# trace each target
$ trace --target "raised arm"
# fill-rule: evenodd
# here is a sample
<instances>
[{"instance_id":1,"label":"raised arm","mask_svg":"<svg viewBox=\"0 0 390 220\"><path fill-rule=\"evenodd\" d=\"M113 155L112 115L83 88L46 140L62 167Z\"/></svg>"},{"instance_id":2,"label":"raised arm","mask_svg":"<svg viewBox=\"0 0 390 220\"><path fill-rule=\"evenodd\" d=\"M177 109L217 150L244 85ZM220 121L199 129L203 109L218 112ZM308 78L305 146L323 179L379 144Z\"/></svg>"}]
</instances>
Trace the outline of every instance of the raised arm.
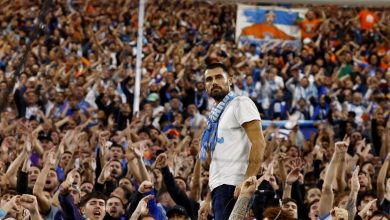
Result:
<instances>
[{"instance_id":1,"label":"raised arm","mask_svg":"<svg viewBox=\"0 0 390 220\"><path fill-rule=\"evenodd\" d=\"M256 190L257 181L255 176L253 176L245 180L241 187L241 192L236 203L235 204L231 214L229 218L229 220L239 220L244 219L248 210L248 207L251 200L252 196Z\"/></svg>"},{"instance_id":2,"label":"raised arm","mask_svg":"<svg viewBox=\"0 0 390 220\"><path fill-rule=\"evenodd\" d=\"M22 165L26 158L26 154L24 150L22 153L18 155L18 156L11 164L8 169L6 173L6 176L8 179L11 187L14 188L16 187L17 177L17 173L19 169Z\"/></svg>"},{"instance_id":3,"label":"raised arm","mask_svg":"<svg viewBox=\"0 0 390 220\"><path fill-rule=\"evenodd\" d=\"M51 168L53 168L56 163L56 158L55 153L54 151L50 151L47 156L44 166L39 175L34 186L33 191L33 195L37 197L38 204L40 208L42 213L46 213L50 210L51 202L50 200L49 200L43 195L44 187L48 174Z\"/></svg>"},{"instance_id":4,"label":"raised arm","mask_svg":"<svg viewBox=\"0 0 390 220\"><path fill-rule=\"evenodd\" d=\"M334 153L326 172L322 189L322 193L321 198L319 204L319 211L320 217L323 217L329 214L332 209L333 204L334 196L332 189L332 184L334 179L336 175L335 171L336 173L337 162L338 164L343 156L344 158L349 144L349 139L342 142L339 142L335 143L335 153Z\"/></svg>"},{"instance_id":5,"label":"raised arm","mask_svg":"<svg viewBox=\"0 0 390 220\"><path fill-rule=\"evenodd\" d=\"M197 201L200 199L201 189L200 179L201 173L201 162L197 159L195 164L192 181L193 183L189 196L192 200Z\"/></svg>"},{"instance_id":6,"label":"raised arm","mask_svg":"<svg viewBox=\"0 0 390 220\"><path fill-rule=\"evenodd\" d=\"M380 202L382 202L383 201L386 190L385 184L387 183L385 182L388 170L390 159L390 151L387 155L385 160L379 172L377 180L377 196Z\"/></svg>"},{"instance_id":7,"label":"raised arm","mask_svg":"<svg viewBox=\"0 0 390 220\"><path fill-rule=\"evenodd\" d=\"M291 171L287 176L283 192L283 199L290 198L291 198L291 191L293 183L297 181L299 178L300 172L300 168L295 168L291 170Z\"/></svg>"},{"instance_id":8,"label":"raised arm","mask_svg":"<svg viewBox=\"0 0 390 220\"><path fill-rule=\"evenodd\" d=\"M136 165L133 167L135 167L137 171L140 176L140 182L146 181L150 181L150 178L144 162L143 160L141 151L134 146L130 146L131 145L129 142L129 145L128 149L134 153L135 157L136 158L132 160L132 163Z\"/></svg>"},{"instance_id":9,"label":"raised arm","mask_svg":"<svg viewBox=\"0 0 390 220\"><path fill-rule=\"evenodd\" d=\"M344 208L348 211L348 220L352 220L355 218L356 212L356 203L357 197L360 187L360 185L358 175L360 169L359 166L357 166L354 171L351 180L351 191L347 202L346 207L341 207Z\"/></svg>"},{"instance_id":10,"label":"raised arm","mask_svg":"<svg viewBox=\"0 0 390 220\"><path fill-rule=\"evenodd\" d=\"M342 156L337 164L336 173L337 191L338 192L343 192L345 189L347 184L346 183L345 179L346 167L347 167L346 158L345 156Z\"/></svg>"},{"instance_id":11,"label":"raised arm","mask_svg":"<svg viewBox=\"0 0 390 220\"><path fill-rule=\"evenodd\" d=\"M30 161L29 158L31 154L31 147L32 149L31 142L31 136L28 136L27 140L25 140L25 146L24 150L26 153L26 157L23 164L22 168L19 172L17 180L16 188L18 193L21 194L26 194L28 191L28 169L30 165Z\"/></svg>"},{"instance_id":12,"label":"raised arm","mask_svg":"<svg viewBox=\"0 0 390 220\"><path fill-rule=\"evenodd\" d=\"M137 220L142 215L147 214L148 210L147 211L147 206L149 202L153 197L153 195L150 195L146 196L139 201L137 206L135 210L132 214L129 220Z\"/></svg>"},{"instance_id":13,"label":"raised arm","mask_svg":"<svg viewBox=\"0 0 390 220\"><path fill-rule=\"evenodd\" d=\"M169 193L173 200L174 201L178 204L180 203L187 211L191 216L193 212L193 206L192 208L191 202L186 193L181 190L180 189L177 185L172 174L169 169L167 161L167 156L165 153L161 153L156 159L155 166L158 169L160 169L163 176L163 179Z\"/></svg>"}]
</instances>

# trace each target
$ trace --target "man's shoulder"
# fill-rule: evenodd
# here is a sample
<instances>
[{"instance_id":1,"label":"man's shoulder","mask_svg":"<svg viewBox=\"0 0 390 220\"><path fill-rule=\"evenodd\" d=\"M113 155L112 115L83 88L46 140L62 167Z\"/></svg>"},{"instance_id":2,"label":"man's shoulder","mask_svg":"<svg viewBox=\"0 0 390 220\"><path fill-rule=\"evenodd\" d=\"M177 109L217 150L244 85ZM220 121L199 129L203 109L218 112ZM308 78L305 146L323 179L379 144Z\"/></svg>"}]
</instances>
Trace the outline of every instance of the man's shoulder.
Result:
<instances>
[{"instance_id":1,"label":"man's shoulder","mask_svg":"<svg viewBox=\"0 0 390 220\"><path fill-rule=\"evenodd\" d=\"M232 102L236 102L240 104L241 104L249 103L247 104L252 103L254 104L253 100L248 97L249 96L245 96L239 95L241 96L238 96L232 100Z\"/></svg>"}]
</instances>

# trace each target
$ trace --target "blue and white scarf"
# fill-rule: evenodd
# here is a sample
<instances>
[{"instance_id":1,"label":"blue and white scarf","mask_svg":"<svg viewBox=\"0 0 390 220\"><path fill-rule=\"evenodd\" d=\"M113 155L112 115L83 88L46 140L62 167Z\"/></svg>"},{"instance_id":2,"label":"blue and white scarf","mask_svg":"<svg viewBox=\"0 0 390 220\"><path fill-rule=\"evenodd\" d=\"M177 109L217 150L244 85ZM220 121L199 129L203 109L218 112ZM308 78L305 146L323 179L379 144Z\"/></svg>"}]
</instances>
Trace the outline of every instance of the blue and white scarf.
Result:
<instances>
[{"instance_id":1,"label":"blue and white scarf","mask_svg":"<svg viewBox=\"0 0 390 220\"><path fill-rule=\"evenodd\" d=\"M201 141L201 146L200 153L199 157L203 162L206 158L208 148L210 148L211 152L213 152L217 143L218 139L217 134L219 119L226 107L237 95L232 92L229 92L224 98L217 106L213 107L207 119L207 126L203 133Z\"/></svg>"}]
</instances>

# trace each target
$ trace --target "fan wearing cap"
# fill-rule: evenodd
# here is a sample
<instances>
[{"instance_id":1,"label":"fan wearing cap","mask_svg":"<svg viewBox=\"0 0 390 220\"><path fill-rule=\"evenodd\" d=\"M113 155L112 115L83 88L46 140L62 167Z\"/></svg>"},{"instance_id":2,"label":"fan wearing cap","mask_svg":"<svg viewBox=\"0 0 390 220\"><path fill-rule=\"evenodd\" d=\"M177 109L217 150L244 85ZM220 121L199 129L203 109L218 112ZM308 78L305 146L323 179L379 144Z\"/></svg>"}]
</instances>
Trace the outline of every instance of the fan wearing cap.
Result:
<instances>
[{"instance_id":1,"label":"fan wearing cap","mask_svg":"<svg viewBox=\"0 0 390 220\"><path fill-rule=\"evenodd\" d=\"M175 206L167 212L167 214L168 220L185 220L189 218L187 213L183 206L177 205Z\"/></svg>"},{"instance_id":2,"label":"fan wearing cap","mask_svg":"<svg viewBox=\"0 0 390 220\"><path fill-rule=\"evenodd\" d=\"M153 109L153 118L160 117L160 114L162 114L164 110L164 107L160 105L160 96L156 93L152 93L148 95L147 100L146 98L147 103L150 103Z\"/></svg>"}]
</instances>

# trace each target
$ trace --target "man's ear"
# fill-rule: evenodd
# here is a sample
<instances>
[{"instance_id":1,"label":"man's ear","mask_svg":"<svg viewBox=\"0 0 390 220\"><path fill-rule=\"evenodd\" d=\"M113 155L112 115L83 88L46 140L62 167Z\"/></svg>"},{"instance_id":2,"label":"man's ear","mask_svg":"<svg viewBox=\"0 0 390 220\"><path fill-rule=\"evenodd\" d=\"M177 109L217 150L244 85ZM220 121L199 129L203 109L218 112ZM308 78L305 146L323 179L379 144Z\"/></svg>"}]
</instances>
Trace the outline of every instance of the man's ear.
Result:
<instances>
[{"instance_id":1,"label":"man's ear","mask_svg":"<svg viewBox=\"0 0 390 220\"><path fill-rule=\"evenodd\" d=\"M81 214L84 215L86 210L85 211L85 207L81 207L80 210Z\"/></svg>"},{"instance_id":2,"label":"man's ear","mask_svg":"<svg viewBox=\"0 0 390 220\"><path fill-rule=\"evenodd\" d=\"M230 88L233 84L233 77L232 76L228 76L228 82Z\"/></svg>"}]
</instances>

